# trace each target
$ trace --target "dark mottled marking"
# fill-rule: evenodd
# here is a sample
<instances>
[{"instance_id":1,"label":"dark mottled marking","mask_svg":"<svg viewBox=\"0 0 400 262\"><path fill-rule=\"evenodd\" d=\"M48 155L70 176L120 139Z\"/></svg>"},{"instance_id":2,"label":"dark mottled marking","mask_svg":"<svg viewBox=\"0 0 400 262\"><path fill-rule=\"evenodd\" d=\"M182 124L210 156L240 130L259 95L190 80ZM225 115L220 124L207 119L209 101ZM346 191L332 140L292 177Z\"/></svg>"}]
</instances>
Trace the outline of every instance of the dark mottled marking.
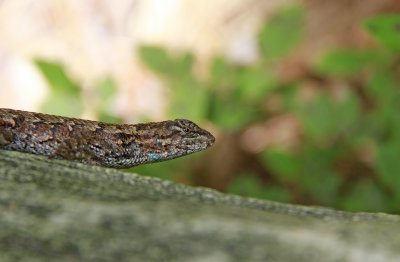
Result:
<instances>
[{"instance_id":1,"label":"dark mottled marking","mask_svg":"<svg viewBox=\"0 0 400 262\"><path fill-rule=\"evenodd\" d=\"M174 136L179 134L181 132L177 130L175 130L173 131L169 134L168 135L160 136L160 139L168 139L173 137Z\"/></svg>"},{"instance_id":2,"label":"dark mottled marking","mask_svg":"<svg viewBox=\"0 0 400 262\"><path fill-rule=\"evenodd\" d=\"M19 115L21 116L13 117L13 118L15 125L16 126L17 126L23 122L25 121L25 117L23 115Z\"/></svg>"}]
</instances>

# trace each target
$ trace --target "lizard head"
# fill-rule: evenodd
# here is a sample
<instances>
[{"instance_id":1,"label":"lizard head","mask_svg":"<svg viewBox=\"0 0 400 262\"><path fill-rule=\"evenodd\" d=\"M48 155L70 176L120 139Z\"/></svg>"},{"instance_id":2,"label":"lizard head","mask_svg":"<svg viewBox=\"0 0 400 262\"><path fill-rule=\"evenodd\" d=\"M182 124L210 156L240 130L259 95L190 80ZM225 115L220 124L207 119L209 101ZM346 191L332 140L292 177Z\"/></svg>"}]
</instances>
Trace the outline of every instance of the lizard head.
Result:
<instances>
[{"instance_id":1,"label":"lizard head","mask_svg":"<svg viewBox=\"0 0 400 262\"><path fill-rule=\"evenodd\" d=\"M172 139L169 142L176 146L181 148L187 150L195 152L206 149L214 144L215 140L214 136L209 132L201 128L190 120L182 119L177 119L173 121L167 121L166 129Z\"/></svg>"},{"instance_id":2,"label":"lizard head","mask_svg":"<svg viewBox=\"0 0 400 262\"><path fill-rule=\"evenodd\" d=\"M142 156L144 153L147 158L147 162L156 162L179 157L206 149L211 146L212 146L215 140L214 136L209 132L201 128L190 120L182 119L172 120L147 124L146 138L141 141L145 141L141 146Z\"/></svg>"}]
</instances>

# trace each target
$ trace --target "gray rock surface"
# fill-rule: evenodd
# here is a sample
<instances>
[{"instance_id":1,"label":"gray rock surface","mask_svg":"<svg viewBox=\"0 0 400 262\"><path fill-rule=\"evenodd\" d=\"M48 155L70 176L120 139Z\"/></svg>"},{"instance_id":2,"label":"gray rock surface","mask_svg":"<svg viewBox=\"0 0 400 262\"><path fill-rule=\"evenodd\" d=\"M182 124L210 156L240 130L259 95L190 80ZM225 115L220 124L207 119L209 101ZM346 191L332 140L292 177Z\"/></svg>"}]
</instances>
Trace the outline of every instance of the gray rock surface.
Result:
<instances>
[{"instance_id":1,"label":"gray rock surface","mask_svg":"<svg viewBox=\"0 0 400 262\"><path fill-rule=\"evenodd\" d=\"M146 177L111 169L88 166L77 163L52 159L34 155L0 150L0 261L219 261L364 261L400 261L400 216L384 214L342 212L326 208L298 206L223 194L210 189L190 187L159 179Z\"/></svg>"}]
</instances>

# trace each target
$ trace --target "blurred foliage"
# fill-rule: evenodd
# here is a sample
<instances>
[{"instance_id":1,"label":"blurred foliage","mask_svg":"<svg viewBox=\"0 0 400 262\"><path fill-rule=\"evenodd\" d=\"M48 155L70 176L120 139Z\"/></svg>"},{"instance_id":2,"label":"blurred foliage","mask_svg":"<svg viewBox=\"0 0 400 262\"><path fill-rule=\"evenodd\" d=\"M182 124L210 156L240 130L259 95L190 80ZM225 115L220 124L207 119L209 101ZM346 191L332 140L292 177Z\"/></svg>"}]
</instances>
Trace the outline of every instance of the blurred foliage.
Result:
<instances>
[{"instance_id":1,"label":"blurred foliage","mask_svg":"<svg viewBox=\"0 0 400 262\"><path fill-rule=\"evenodd\" d=\"M207 82L201 83L193 76L193 58L187 54L175 57L169 55L165 50L158 47L141 47L142 61L160 75L171 89L172 106L170 116L188 117L196 120L207 119L226 132L237 132L246 128L249 124L264 121L272 115L263 106L268 96L273 95L279 97L282 102L279 114L291 113L297 116L302 126L302 141L300 147L295 150L268 147L257 156L264 168L272 176L268 182L263 182L259 174L250 171L235 175L226 190L233 193L274 200L285 201L291 200L304 203L326 205L347 210L380 211L400 212L400 207L400 155L400 103L399 77L394 69L399 70L398 64L400 43L400 15L382 15L372 18L365 22L366 29L381 45L365 50L346 48L330 51L316 62L311 73L325 80L341 79L346 84L339 98L322 85L310 101L300 101L299 91L305 78L289 84L278 78L275 65L291 53L301 40L306 13L304 9L296 6L283 9L270 19L260 31L259 40L261 56L258 62L248 66L235 66L222 57L215 58L210 69L210 77ZM362 162L358 153L371 147L374 154L373 163ZM355 80L361 82L362 93L353 86ZM368 101L372 106L364 106Z\"/></svg>"},{"instance_id":2,"label":"blurred foliage","mask_svg":"<svg viewBox=\"0 0 400 262\"><path fill-rule=\"evenodd\" d=\"M340 50L334 50L329 53L322 59L318 63L315 68L315 69L320 75L329 76L343 77L350 76L360 73L364 70L369 66L373 70L376 65L380 64L384 65L387 60L388 62L388 57L383 53L379 50L367 50L345 49Z\"/></svg>"},{"instance_id":3,"label":"blurred foliage","mask_svg":"<svg viewBox=\"0 0 400 262\"><path fill-rule=\"evenodd\" d=\"M251 196L257 198L276 201L285 202L290 202L291 198L290 194L286 188L280 186L274 185L267 185L263 184L259 177L255 174L250 172L245 172L234 178L236 179L232 181L226 191L233 193L246 196Z\"/></svg>"},{"instance_id":4,"label":"blurred foliage","mask_svg":"<svg viewBox=\"0 0 400 262\"><path fill-rule=\"evenodd\" d=\"M50 62L37 59L35 62L49 84L50 90L49 95L42 105L40 110L44 113L53 114L71 117L79 117L83 113L84 105L82 98L83 97L81 88L67 75L63 67L57 63ZM104 77L98 81L94 94L96 95L90 97L91 105L98 114L99 120L102 121L116 123L122 123L121 119L113 116L112 114L108 113L113 104L112 102L117 90L113 81L110 77Z\"/></svg>"},{"instance_id":5,"label":"blurred foliage","mask_svg":"<svg viewBox=\"0 0 400 262\"><path fill-rule=\"evenodd\" d=\"M36 60L35 62L48 82L51 88L50 93L46 101L42 105L41 111L45 113L61 115L74 117L78 117L82 113L83 109L83 104L81 100L81 91L76 83L69 79L61 65L54 63L41 60Z\"/></svg>"},{"instance_id":6,"label":"blurred foliage","mask_svg":"<svg viewBox=\"0 0 400 262\"><path fill-rule=\"evenodd\" d=\"M104 77L98 81L95 91L96 96L91 98L92 101L95 101L93 106L95 107L99 117L99 121L107 122L112 123L122 123L122 120L111 113L114 105L114 100L117 90L114 82L111 77Z\"/></svg>"},{"instance_id":7,"label":"blurred foliage","mask_svg":"<svg viewBox=\"0 0 400 262\"><path fill-rule=\"evenodd\" d=\"M184 54L180 56L174 57L167 54L166 51L158 47L146 46L139 50L141 58L147 65L165 79L168 85L174 88L173 93L170 97L170 106L168 114L171 118L176 118L180 116L184 113L184 116L189 119L196 120L202 119L206 113L207 109L206 106L209 93L204 87L203 89L192 73L193 62L194 58L191 54Z\"/></svg>"},{"instance_id":8,"label":"blurred foliage","mask_svg":"<svg viewBox=\"0 0 400 262\"><path fill-rule=\"evenodd\" d=\"M384 14L368 19L365 23L366 28L370 32L371 36L382 43L388 50L393 51L400 51L400 16L397 14Z\"/></svg>"},{"instance_id":9,"label":"blurred foliage","mask_svg":"<svg viewBox=\"0 0 400 262\"><path fill-rule=\"evenodd\" d=\"M283 9L276 15L272 17L268 23L261 31L259 38L260 48L262 52L264 61L267 62L277 60L288 54L294 48L301 38L302 34L305 17L305 10L300 6L294 6L292 7Z\"/></svg>"},{"instance_id":10,"label":"blurred foliage","mask_svg":"<svg viewBox=\"0 0 400 262\"><path fill-rule=\"evenodd\" d=\"M162 48L154 46L142 46L139 51L142 62L159 76L170 89L168 118L187 118L197 122L208 119L223 133L241 133L251 124L266 122L272 116L292 114L301 122L301 143L294 149L268 147L254 157L263 169L260 173L251 169L232 174L226 192L279 201L324 205L346 210L400 212L400 121L400 57L398 52L400 48L400 15L381 15L368 19L364 25L365 29L377 43L376 47L367 49L345 48L332 50L316 61L308 74L290 83L279 78L277 65L291 53L302 40L304 23L307 17L306 9L295 6L284 8L278 12L260 29L259 37L260 58L254 64L243 66L234 65L222 57L215 57L210 66L208 80L199 80L194 73L194 56L188 53L172 55ZM67 113L77 115L82 111L79 88L67 78L60 67L54 64L38 61L37 63L52 87L52 97L44 105L44 110L64 114L66 106L75 111ZM191 184L194 173L188 158L195 158L206 152L171 161L137 167L132 170L149 176L163 174L163 178ZM112 81L107 79L99 85L99 102L97 107L102 120L109 120L106 116L115 91ZM309 74L322 80L310 100L301 99L300 90L308 80ZM267 98L272 96L280 100L279 110L272 113L265 108ZM340 79L340 95L332 91L332 85L326 85ZM362 156L369 153L368 161Z\"/></svg>"}]
</instances>

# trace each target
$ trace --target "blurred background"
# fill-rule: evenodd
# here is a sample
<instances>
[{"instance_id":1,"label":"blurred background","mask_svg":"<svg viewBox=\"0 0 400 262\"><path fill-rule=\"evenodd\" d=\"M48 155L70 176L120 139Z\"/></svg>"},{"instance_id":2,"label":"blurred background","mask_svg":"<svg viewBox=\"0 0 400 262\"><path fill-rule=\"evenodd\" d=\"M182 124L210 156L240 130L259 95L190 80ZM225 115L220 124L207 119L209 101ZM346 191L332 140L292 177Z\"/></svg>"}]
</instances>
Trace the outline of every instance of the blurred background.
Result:
<instances>
[{"instance_id":1,"label":"blurred background","mask_svg":"<svg viewBox=\"0 0 400 262\"><path fill-rule=\"evenodd\" d=\"M343 210L400 213L400 2L396 0L279 1L245 0L114 0L56 0L1 0L0 5L0 107L27 110L118 123L132 123L180 118L189 118L214 134L218 141L212 148L200 153L170 161L136 167L124 171L159 177L194 186L204 186L224 192L277 201L309 205L323 205Z\"/></svg>"}]
</instances>

